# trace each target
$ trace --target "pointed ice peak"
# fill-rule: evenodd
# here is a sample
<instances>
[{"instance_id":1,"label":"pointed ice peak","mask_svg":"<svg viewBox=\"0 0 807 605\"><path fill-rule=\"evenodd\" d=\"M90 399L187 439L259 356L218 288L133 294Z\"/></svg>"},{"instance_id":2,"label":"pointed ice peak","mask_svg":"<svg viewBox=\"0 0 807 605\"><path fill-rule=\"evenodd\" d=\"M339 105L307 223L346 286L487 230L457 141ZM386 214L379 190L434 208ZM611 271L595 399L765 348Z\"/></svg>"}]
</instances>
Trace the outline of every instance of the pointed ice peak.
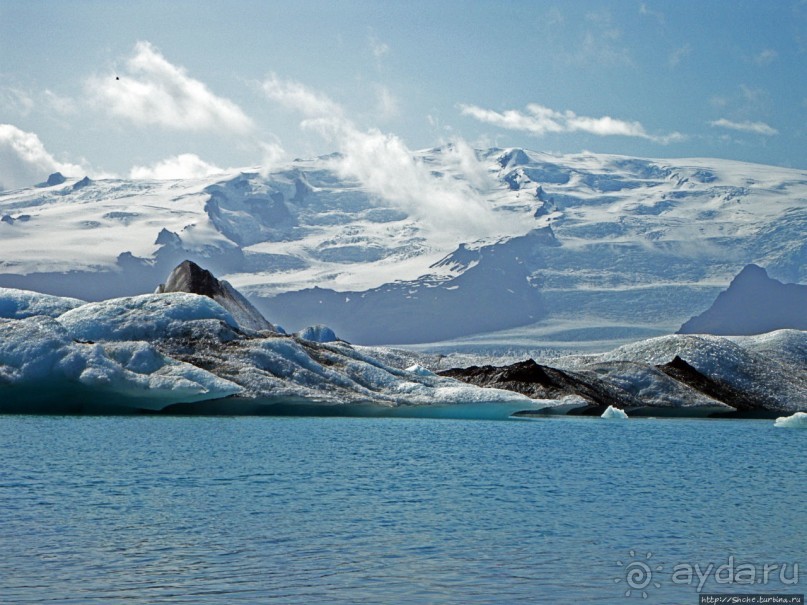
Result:
<instances>
[{"instance_id":1,"label":"pointed ice peak","mask_svg":"<svg viewBox=\"0 0 807 605\"><path fill-rule=\"evenodd\" d=\"M260 312L242 295L226 281L217 279L212 273L189 260L185 260L172 271L165 284L161 284L157 289L157 293L184 292L205 296L214 300L231 313L240 326L248 330L259 331L266 330L275 331L274 326L264 318Z\"/></svg>"},{"instance_id":2,"label":"pointed ice peak","mask_svg":"<svg viewBox=\"0 0 807 605\"><path fill-rule=\"evenodd\" d=\"M181 247L182 242L178 234L165 228L163 228L159 233L155 241L155 245L164 245L176 247Z\"/></svg>"}]
</instances>

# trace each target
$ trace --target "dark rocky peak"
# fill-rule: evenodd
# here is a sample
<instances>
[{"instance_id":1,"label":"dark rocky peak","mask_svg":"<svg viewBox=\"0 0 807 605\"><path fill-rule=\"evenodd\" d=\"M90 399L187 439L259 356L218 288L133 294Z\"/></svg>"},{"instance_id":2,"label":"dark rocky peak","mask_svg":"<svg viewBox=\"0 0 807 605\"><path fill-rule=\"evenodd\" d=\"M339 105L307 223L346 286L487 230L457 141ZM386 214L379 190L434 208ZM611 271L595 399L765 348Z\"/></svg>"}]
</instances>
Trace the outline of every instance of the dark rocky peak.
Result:
<instances>
[{"instance_id":1,"label":"dark rocky peak","mask_svg":"<svg viewBox=\"0 0 807 605\"><path fill-rule=\"evenodd\" d=\"M182 242L178 234L165 228L163 228L159 233L155 241L155 245L170 246L177 247L181 247Z\"/></svg>"},{"instance_id":2,"label":"dark rocky peak","mask_svg":"<svg viewBox=\"0 0 807 605\"><path fill-rule=\"evenodd\" d=\"M66 179L59 171L54 173L50 174L47 180L39 185L41 187L48 187L60 185L64 183Z\"/></svg>"},{"instance_id":3,"label":"dark rocky peak","mask_svg":"<svg viewBox=\"0 0 807 605\"><path fill-rule=\"evenodd\" d=\"M93 182L92 181L89 177L85 176L84 178L74 184L72 188L74 191L77 190L81 189L91 184Z\"/></svg>"},{"instance_id":4,"label":"dark rocky peak","mask_svg":"<svg viewBox=\"0 0 807 605\"><path fill-rule=\"evenodd\" d=\"M217 279L212 273L189 260L185 260L172 271L165 283L160 285L157 289L157 293L186 292L209 297L218 303L228 311L242 328L254 331L276 331L275 327L241 294L226 281Z\"/></svg>"},{"instance_id":5,"label":"dark rocky peak","mask_svg":"<svg viewBox=\"0 0 807 605\"><path fill-rule=\"evenodd\" d=\"M766 270L754 264L749 264L740 271L731 282L727 289L719 294L710 308L684 323L678 333L684 334L703 333L722 335L746 335L759 334L786 328L803 330L807 329L807 286L796 284L785 284L768 276Z\"/></svg>"}]
</instances>

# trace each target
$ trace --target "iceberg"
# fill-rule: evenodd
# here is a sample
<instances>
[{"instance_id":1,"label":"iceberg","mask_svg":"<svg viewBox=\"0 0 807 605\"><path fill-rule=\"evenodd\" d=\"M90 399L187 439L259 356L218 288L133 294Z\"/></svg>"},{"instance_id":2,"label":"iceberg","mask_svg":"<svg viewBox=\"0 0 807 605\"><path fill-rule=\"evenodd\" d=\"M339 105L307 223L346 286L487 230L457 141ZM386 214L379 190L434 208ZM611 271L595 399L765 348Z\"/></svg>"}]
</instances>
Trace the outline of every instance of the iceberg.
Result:
<instances>
[{"instance_id":1,"label":"iceberg","mask_svg":"<svg viewBox=\"0 0 807 605\"><path fill-rule=\"evenodd\" d=\"M406 368L406 371L413 373L419 376L433 376L434 373L419 364L414 364Z\"/></svg>"},{"instance_id":2,"label":"iceberg","mask_svg":"<svg viewBox=\"0 0 807 605\"><path fill-rule=\"evenodd\" d=\"M11 319L20 319L40 315L51 317L57 317L68 311L84 304L85 301L73 298L61 297L23 290L7 288L0 288L0 318Z\"/></svg>"},{"instance_id":3,"label":"iceberg","mask_svg":"<svg viewBox=\"0 0 807 605\"><path fill-rule=\"evenodd\" d=\"M212 299L200 295L185 293L149 294L88 303L64 313L58 319L73 338L84 341L152 340L182 334L187 334L202 323L228 327L233 330L239 330L239 325L230 313Z\"/></svg>"},{"instance_id":4,"label":"iceberg","mask_svg":"<svg viewBox=\"0 0 807 605\"><path fill-rule=\"evenodd\" d=\"M774 426L785 428L807 428L807 413L801 412L797 412L790 416L777 418L774 423Z\"/></svg>"},{"instance_id":5,"label":"iceberg","mask_svg":"<svg viewBox=\"0 0 807 605\"><path fill-rule=\"evenodd\" d=\"M319 323L318 325L310 326L303 329L296 333L297 337L307 340L321 343L332 342L339 340L332 329Z\"/></svg>"},{"instance_id":6,"label":"iceberg","mask_svg":"<svg viewBox=\"0 0 807 605\"><path fill-rule=\"evenodd\" d=\"M211 292L166 291L199 288L172 280L157 293L85 303L79 301L38 303L57 317L41 314L30 317L0 319L0 412L34 413L137 412L145 411L190 414L305 414L479 418L506 418L518 411L537 409L537 401L510 391L477 387L436 375L423 368L413 372L395 367L344 341L325 339L327 329L320 326L310 338L255 328L270 324L239 295L232 295L212 275L197 267L207 285L213 284ZM13 291L0 300L21 301L28 295ZM180 266L172 275L188 275L188 266ZM57 316L60 304L70 308Z\"/></svg>"},{"instance_id":7,"label":"iceberg","mask_svg":"<svg viewBox=\"0 0 807 605\"><path fill-rule=\"evenodd\" d=\"M622 410L614 407L610 405L603 413L600 418L609 419L627 419L628 415Z\"/></svg>"},{"instance_id":8,"label":"iceberg","mask_svg":"<svg viewBox=\"0 0 807 605\"><path fill-rule=\"evenodd\" d=\"M239 386L202 369L165 356L151 344L140 341L105 343L76 342L58 320L43 316L18 320L0 320L0 412L68 412L119 411L129 409L158 410L174 403L216 399L236 394L243 390Z\"/></svg>"}]
</instances>

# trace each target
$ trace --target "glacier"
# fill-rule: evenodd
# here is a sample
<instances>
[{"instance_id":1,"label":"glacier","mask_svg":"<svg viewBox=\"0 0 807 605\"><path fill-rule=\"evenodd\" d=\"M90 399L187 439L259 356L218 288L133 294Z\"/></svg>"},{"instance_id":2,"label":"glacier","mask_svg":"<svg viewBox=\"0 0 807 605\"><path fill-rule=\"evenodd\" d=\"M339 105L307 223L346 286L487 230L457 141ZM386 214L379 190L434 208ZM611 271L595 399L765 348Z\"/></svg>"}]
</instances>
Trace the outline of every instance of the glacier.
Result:
<instances>
[{"instance_id":1,"label":"glacier","mask_svg":"<svg viewBox=\"0 0 807 605\"><path fill-rule=\"evenodd\" d=\"M293 332L321 322L350 342L361 344L418 344L487 335L490 342L512 340L514 329L541 346L561 347L581 341L598 341L604 346L675 332L688 319L701 313L747 264L763 266L774 279L792 283L807 282L807 171L712 159L650 159L586 153L558 155L520 149L482 149L458 163L456 150L448 145L415 153L414 160L434 186L423 190L467 193L468 209L454 222L427 211L439 202L425 199L421 207L402 204L394 183L377 183L370 165L368 180L343 175L336 155L294 160L270 170L255 167L204 178L181 180L81 179L79 174L47 181L43 186L0 193L0 286L95 301L150 292L181 260L189 259L214 271L247 297L267 317Z\"/></svg>"}]
</instances>

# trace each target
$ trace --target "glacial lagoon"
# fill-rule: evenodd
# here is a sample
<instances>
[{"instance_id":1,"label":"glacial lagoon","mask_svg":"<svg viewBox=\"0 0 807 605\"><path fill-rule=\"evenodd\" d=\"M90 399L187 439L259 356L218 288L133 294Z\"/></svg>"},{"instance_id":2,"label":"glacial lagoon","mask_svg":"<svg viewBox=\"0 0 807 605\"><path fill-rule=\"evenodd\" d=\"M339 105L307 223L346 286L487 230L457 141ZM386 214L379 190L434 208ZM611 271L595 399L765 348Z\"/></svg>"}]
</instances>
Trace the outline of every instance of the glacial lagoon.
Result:
<instances>
[{"instance_id":1,"label":"glacial lagoon","mask_svg":"<svg viewBox=\"0 0 807 605\"><path fill-rule=\"evenodd\" d=\"M696 603L700 592L789 594L806 592L804 478L807 474L807 431L778 428L769 420L630 419L622 422L568 417L504 421L355 418L24 416L0 416L0 586L0 603L401 603ZM779 567L763 578L765 565Z\"/></svg>"}]
</instances>

